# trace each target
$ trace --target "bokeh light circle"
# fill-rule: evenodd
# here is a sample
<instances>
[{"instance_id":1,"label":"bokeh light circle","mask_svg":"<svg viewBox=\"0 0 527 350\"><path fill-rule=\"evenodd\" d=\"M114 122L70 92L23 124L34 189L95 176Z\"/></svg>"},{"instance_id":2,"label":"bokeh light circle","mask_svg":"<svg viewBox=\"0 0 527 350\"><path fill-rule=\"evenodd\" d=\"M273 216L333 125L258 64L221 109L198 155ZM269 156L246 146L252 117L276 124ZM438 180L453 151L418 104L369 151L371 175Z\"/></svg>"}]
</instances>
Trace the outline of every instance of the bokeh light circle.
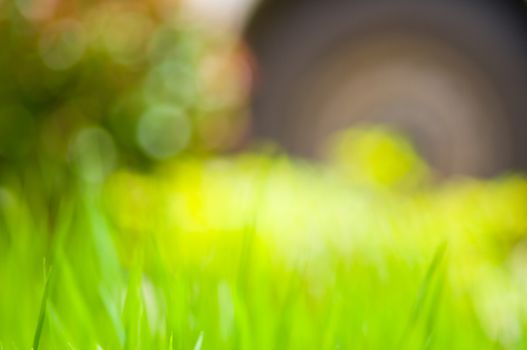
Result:
<instances>
[{"instance_id":1,"label":"bokeh light circle","mask_svg":"<svg viewBox=\"0 0 527 350\"><path fill-rule=\"evenodd\" d=\"M82 57L85 51L86 45L86 40L84 31L81 25L78 21L67 19L59 22L53 25L42 33L39 43L39 52L42 59L47 66L54 70L64 70L69 68L76 64Z\"/></svg>"},{"instance_id":2,"label":"bokeh light circle","mask_svg":"<svg viewBox=\"0 0 527 350\"><path fill-rule=\"evenodd\" d=\"M169 158L179 153L186 148L191 139L192 127L185 113L180 109L170 106L155 106L146 111L139 121L137 134L138 142L143 151L152 158L160 160Z\"/></svg>"},{"instance_id":3,"label":"bokeh light circle","mask_svg":"<svg viewBox=\"0 0 527 350\"><path fill-rule=\"evenodd\" d=\"M81 130L73 141L70 150L71 159L76 166L82 179L88 182L95 183L103 181L115 168L117 160L117 152L111 135L104 129L97 127L90 127Z\"/></svg>"}]
</instances>

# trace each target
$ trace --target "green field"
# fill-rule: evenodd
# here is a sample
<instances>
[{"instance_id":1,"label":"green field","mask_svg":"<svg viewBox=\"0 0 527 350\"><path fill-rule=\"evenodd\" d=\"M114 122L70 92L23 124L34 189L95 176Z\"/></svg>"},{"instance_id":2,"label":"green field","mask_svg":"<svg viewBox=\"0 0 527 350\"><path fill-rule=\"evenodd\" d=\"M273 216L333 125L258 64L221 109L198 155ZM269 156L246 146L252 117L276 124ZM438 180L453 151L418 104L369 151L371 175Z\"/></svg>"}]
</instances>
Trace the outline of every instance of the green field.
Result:
<instances>
[{"instance_id":1,"label":"green field","mask_svg":"<svg viewBox=\"0 0 527 350\"><path fill-rule=\"evenodd\" d=\"M246 51L235 33L212 33L188 22L173 2L162 0L32 0L0 1L0 350L119 349L387 349L527 349L527 178L509 173L494 179L446 178L435 173L423 162L404 138L382 127L364 126L336 136L324 164L292 158L264 139L239 151L251 129L246 106L252 80Z\"/></svg>"},{"instance_id":2,"label":"green field","mask_svg":"<svg viewBox=\"0 0 527 350\"><path fill-rule=\"evenodd\" d=\"M77 184L61 196L53 211L21 185L4 187L0 192L0 349L427 349L525 349L527 278L527 246L524 241L527 224L527 180L513 175L493 180L455 179L442 182L429 176L425 167L403 142L378 129L353 134L346 162L319 166L278 156L253 154L211 159L183 158L145 174L121 170L98 182L83 180L81 166ZM386 157L392 153L400 162L376 161L379 155Z\"/></svg>"}]
</instances>

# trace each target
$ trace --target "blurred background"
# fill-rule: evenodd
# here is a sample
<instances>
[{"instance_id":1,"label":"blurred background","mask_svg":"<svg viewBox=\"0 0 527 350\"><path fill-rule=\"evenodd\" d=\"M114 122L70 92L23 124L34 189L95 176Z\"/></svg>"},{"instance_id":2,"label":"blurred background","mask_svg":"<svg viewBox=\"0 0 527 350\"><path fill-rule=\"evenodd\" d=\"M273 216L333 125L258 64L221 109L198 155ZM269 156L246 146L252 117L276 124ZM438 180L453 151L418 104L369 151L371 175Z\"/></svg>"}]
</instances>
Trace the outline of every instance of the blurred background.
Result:
<instances>
[{"instance_id":1,"label":"blurred background","mask_svg":"<svg viewBox=\"0 0 527 350\"><path fill-rule=\"evenodd\" d=\"M101 349L150 348L188 349L355 348L523 349L527 347L527 181L523 175L527 167L527 13L524 0L0 0L0 349L50 348Z\"/></svg>"},{"instance_id":2,"label":"blurred background","mask_svg":"<svg viewBox=\"0 0 527 350\"><path fill-rule=\"evenodd\" d=\"M257 74L253 103L255 135L274 138L293 153L311 157L323 157L328 139L335 131L360 123L388 124L409 137L420 153L443 175L467 174L474 175L494 175L504 170L525 168L524 142L526 106L525 100L526 86L525 5L523 1L464 0L460 1L337 1L323 2L300 0L296 1L263 1L247 26L246 37L256 58Z\"/></svg>"},{"instance_id":3,"label":"blurred background","mask_svg":"<svg viewBox=\"0 0 527 350\"><path fill-rule=\"evenodd\" d=\"M206 154L237 148L247 132L242 110L248 91L248 76L240 43L231 29L211 30L191 19L190 11L184 11L186 4L176 1L28 1L2 1L0 23L1 57L0 82L1 128L0 147L2 175L7 177L13 170L35 178L51 192L56 192L63 184L72 164L81 164L79 170L87 177L100 180L119 165L146 169L154 163L187 153Z\"/></svg>"},{"instance_id":4,"label":"blurred background","mask_svg":"<svg viewBox=\"0 0 527 350\"><path fill-rule=\"evenodd\" d=\"M119 165L147 168L152 164L186 154L210 155L275 145L293 155L309 159L328 160L336 133L358 125L386 125L404 135L440 178L451 175L494 175L511 170L523 170L527 165L524 149L527 79L524 8L522 1L465 0L461 1L334 1L322 4L315 1L194 0L106 1L19 0L2 2L1 147L3 168L24 164L49 168L42 173L56 172L93 141L104 155L104 172Z\"/></svg>"}]
</instances>

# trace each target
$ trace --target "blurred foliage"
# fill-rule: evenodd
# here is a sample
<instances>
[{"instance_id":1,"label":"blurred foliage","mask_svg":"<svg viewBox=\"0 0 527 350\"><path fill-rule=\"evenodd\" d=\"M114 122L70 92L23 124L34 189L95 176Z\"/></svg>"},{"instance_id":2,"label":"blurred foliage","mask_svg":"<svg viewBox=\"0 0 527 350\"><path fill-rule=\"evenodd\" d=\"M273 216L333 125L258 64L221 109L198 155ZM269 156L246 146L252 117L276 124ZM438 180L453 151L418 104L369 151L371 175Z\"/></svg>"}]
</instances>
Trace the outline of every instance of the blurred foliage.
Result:
<instances>
[{"instance_id":1,"label":"blurred foliage","mask_svg":"<svg viewBox=\"0 0 527 350\"><path fill-rule=\"evenodd\" d=\"M234 148L243 136L245 122L241 118L247 81L243 55L232 39L220 33L207 33L185 22L178 12L178 3L160 0L132 1L0 0L0 251L0 349L333 349L337 348L380 349L526 349L527 313L527 280L524 267L527 262L527 180L513 175L486 181L458 178L440 184L406 139L383 127L366 127L344 131L334 138L328 164L318 165L270 154L214 155L220 151Z\"/></svg>"},{"instance_id":2,"label":"blurred foliage","mask_svg":"<svg viewBox=\"0 0 527 350\"><path fill-rule=\"evenodd\" d=\"M50 192L59 192L72 162L81 149L94 148L99 150L95 156L104 158L104 168L116 168L122 165L145 168L156 162L185 154L206 154L230 149L240 142L244 124L240 112L245 92L242 54L228 34L206 32L186 22L179 14L177 2L164 0L139 1L28 0L0 1L0 142L0 166L4 175L9 170L19 177L21 172L31 181L48 185ZM98 132L91 132L95 126Z\"/></svg>"},{"instance_id":3,"label":"blurred foliage","mask_svg":"<svg viewBox=\"0 0 527 350\"><path fill-rule=\"evenodd\" d=\"M351 154L361 154L355 164L312 165L281 157L252 154L206 160L187 157L161 166L149 174L125 170L114 172L103 183L82 177L76 190L63 198L57 211L57 225L45 225L47 212L30 209L26 198L13 188L0 190L0 349L36 348L113 349L127 348L156 349L271 349L395 348L412 349L520 349L525 347L527 288L525 282L527 211L527 180L512 176L494 180L457 179L437 186L418 162L402 176L400 165L386 155L386 175L378 178L375 163L360 161L385 144L411 153L391 155L413 160L413 153L401 139L387 137L393 133L375 128L350 131L345 140ZM90 137L101 137L95 128Z\"/></svg>"},{"instance_id":4,"label":"blurred foliage","mask_svg":"<svg viewBox=\"0 0 527 350\"><path fill-rule=\"evenodd\" d=\"M424 160L418 155L409 141L398 133L385 126L378 125L374 127L365 125L342 131L333 136L330 142L328 158L343 172L356 181L372 185L392 187L415 187L424 184L430 180L431 172Z\"/></svg>"}]
</instances>

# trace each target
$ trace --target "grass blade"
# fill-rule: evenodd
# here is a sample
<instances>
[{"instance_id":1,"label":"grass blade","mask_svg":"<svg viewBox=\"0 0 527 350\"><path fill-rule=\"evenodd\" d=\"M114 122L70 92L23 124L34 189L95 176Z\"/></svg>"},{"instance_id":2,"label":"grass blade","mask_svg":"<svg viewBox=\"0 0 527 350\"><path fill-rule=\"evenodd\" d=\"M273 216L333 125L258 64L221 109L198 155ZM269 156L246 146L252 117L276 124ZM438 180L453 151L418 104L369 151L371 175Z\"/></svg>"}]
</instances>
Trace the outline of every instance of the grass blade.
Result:
<instances>
[{"instance_id":1,"label":"grass blade","mask_svg":"<svg viewBox=\"0 0 527 350\"><path fill-rule=\"evenodd\" d=\"M43 327L45 320L47 304L49 297L50 290L51 286L52 269L51 267L46 279L45 286L43 295L41 301L39 315L37 325L35 330L32 350L39 350L40 342L42 334Z\"/></svg>"}]
</instances>

